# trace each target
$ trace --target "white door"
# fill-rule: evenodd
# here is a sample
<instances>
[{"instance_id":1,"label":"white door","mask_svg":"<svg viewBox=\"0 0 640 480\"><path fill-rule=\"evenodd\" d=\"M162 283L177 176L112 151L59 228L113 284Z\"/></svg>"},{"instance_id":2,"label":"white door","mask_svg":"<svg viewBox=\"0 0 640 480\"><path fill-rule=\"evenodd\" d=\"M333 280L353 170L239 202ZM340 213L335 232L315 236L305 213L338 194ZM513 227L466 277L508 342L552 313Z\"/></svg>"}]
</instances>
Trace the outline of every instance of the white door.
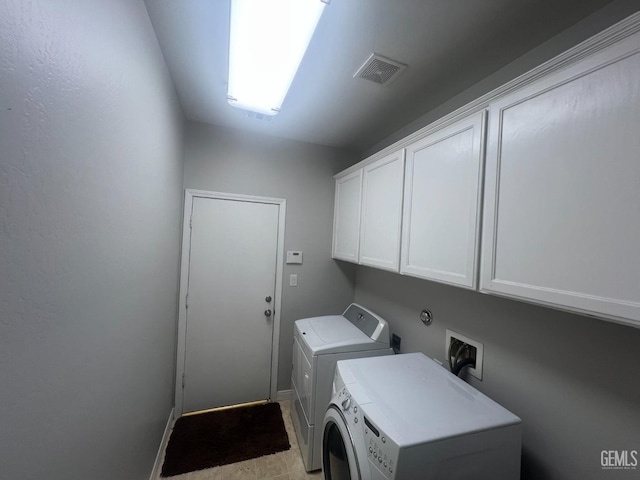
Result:
<instances>
[{"instance_id":1,"label":"white door","mask_svg":"<svg viewBox=\"0 0 640 480\"><path fill-rule=\"evenodd\" d=\"M481 286L485 291L606 317L640 327L640 262L637 255L640 242L640 83L640 33L635 35L520 88L492 103L490 107Z\"/></svg>"},{"instance_id":2,"label":"white door","mask_svg":"<svg viewBox=\"0 0 640 480\"><path fill-rule=\"evenodd\" d=\"M362 205L359 260L361 264L397 272L399 267L404 172L404 150L400 150L363 167Z\"/></svg>"},{"instance_id":3,"label":"white door","mask_svg":"<svg viewBox=\"0 0 640 480\"><path fill-rule=\"evenodd\" d=\"M479 235L485 111L473 114L414 143L406 148L406 173L403 218L401 273L468 288L475 289Z\"/></svg>"},{"instance_id":4,"label":"white door","mask_svg":"<svg viewBox=\"0 0 640 480\"><path fill-rule=\"evenodd\" d=\"M272 378L272 352L274 333L274 308L279 308L275 304L280 205L271 203L195 196L192 201L186 304L186 323L182 391L182 413L266 399L270 398Z\"/></svg>"},{"instance_id":5,"label":"white door","mask_svg":"<svg viewBox=\"0 0 640 480\"><path fill-rule=\"evenodd\" d=\"M334 213L333 238L332 258L358 263L360 221L361 205L362 181L362 168L355 172L336 179Z\"/></svg>"}]
</instances>

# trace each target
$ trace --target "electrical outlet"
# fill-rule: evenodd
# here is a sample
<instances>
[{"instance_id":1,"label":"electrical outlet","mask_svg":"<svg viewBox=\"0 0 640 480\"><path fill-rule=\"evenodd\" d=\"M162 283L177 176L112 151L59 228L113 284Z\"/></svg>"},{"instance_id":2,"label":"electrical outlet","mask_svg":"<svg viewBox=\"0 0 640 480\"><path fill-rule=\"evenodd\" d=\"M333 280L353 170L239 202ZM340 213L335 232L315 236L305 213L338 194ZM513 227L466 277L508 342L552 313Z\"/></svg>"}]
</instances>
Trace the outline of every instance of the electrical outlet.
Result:
<instances>
[{"instance_id":1,"label":"electrical outlet","mask_svg":"<svg viewBox=\"0 0 640 480\"><path fill-rule=\"evenodd\" d=\"M401 341L401 337L393 333L392 332L391 345L391 346L393 350L396 354L400 353Z\"/></svg>"},{"instance_id":2,"label":"electrical outlet","mask_svg":"<svg viewBox=\"0 0 640 480\"><path fill-rule=\"evenodd\" d=\"M452 343L454 343L453 347L453 351L455 351L458 345L466 344L470 346L470 354L471 358L475 358L475 367L466 367L468 372L477 379L482 380L483 362L483 344L477 341L451 330L447 329L446 331L445 348L445 357L448 361L449 350Z\"/></svg>"}]
</instances>

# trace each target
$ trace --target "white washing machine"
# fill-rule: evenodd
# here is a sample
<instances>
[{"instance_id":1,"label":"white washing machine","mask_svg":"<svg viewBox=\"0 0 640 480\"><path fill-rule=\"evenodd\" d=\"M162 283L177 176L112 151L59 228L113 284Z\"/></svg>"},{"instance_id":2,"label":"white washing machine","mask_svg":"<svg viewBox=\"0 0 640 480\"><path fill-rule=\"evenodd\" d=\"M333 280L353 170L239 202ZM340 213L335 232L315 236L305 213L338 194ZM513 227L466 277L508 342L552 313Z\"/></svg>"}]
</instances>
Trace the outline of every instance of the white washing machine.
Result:
<instances>
[{"instance_id":1,"label":"white washing machine","mask_svg":"<svg viewBox=\"0 0 640 480\"><path fill-rule=\"evenodd\" d=\"M320 469L322 465L321 452L323 418L332 395L332 385L337 360L393 354L390 344L390 336L387 322L372 312L354 303L349 306L342 315L332 315L296 320L294 329L291 415L306 470L310 471Z\"/></svg>"},{"instance_id":2,"label":"white washing machine","mask_svg":"<svg viewBox=\"0 0 640 480\"><path fill-rule=\"evenodd\" d=\"M520 419L421 353L342 361L337 364L334 382L334 395L325 415L323 433L323 467L325 480L414 480L418 479L433 480L471 479L476 480L514 480L520 478L521 432Z\"/></svg>"}]
</instances>

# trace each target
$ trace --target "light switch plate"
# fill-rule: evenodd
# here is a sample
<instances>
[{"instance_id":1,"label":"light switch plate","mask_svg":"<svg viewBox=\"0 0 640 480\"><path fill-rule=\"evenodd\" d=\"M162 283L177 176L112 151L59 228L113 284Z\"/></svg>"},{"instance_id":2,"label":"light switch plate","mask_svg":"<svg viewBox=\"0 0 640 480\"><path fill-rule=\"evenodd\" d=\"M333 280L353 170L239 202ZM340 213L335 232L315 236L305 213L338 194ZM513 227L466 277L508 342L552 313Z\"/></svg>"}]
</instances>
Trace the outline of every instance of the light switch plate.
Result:
<instances>
[{"instance_id":1,"label":"light switch plate","mask_svg":"<svg viewBox=\"0 0 640 480\"><path fill-rule=\"evenodd\" d=\"M292 286L293 287L298 285L298 278L297 274L291 274L290 277L290 286Z\"/></svg>"}]
</instances>

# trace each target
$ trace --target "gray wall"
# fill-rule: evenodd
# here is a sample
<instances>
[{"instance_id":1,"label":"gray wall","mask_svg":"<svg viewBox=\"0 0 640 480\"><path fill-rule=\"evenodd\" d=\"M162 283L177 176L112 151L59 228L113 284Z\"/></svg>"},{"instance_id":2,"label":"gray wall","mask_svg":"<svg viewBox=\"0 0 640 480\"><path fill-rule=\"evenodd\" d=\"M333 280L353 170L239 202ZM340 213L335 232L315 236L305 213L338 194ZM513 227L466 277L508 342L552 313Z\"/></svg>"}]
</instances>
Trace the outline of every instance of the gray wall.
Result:
<instances>
[{"instance_id":1,"label":"gray wall","mask_svg":"<svg viewBox=\"0 0 640 480\"><path fill-rule=\"evenodd\" d=\"M0 379L1 391L0 477L8 479L121 480L148 478L173 404L173 392L181 206L183 119L171 81L142 1L120 0L37 1L5 0L0 5L0 320Z\"/></svg>"},{"instance_id":2,"label":"gray wall","mask_svg":"<svg viewBox=\"0 0 640 480\"><path fill-rule=\"evenodd\" d=\"M484 343L483 381L470 377L466 378L471 384L519 416L523 422L522 480L563 480L638 479L638 470L602 471L600 456L602 450L640 450L640 363L637 359L640 330L588 317L576 315L364 267L358 267L355 301L372 309L388 321L392 331L402 337L402 353L420 351L445 363L445 329L449 328ZM435 315L433 324L427 327L419 321L419 312L425 307Z\"/></svg>"},{"instance_id":3,"label":"gray wall","mask_svg":"<svg viewBox=\"0 0 640 480\"><path fill-rule=\"evenodd\" d=\"M521 417L524 425L522 475L523 480L588 480L638 478L638 470L602 470L601 450L640 450L640 363L636 358L640 341L640 330L596 319L473 292L458 288L358 266L356 277L356 301L370 307L389 321L392 331L402 337L402 352L419 351L445 362L445 329L449 328L484 343L484 377L481 382L472 377L466 378L470 383ZM538 65L638 10L638 0L615 2L421 117L371 148L364 156L370 155ZM436 320L426 328L419 320L419 312L424 308L432 310Z\"/></svg>"},{"instance_id":4,"label":"gray wall","mask_svg":"<svg viewBox=\"0 0 640 480\"><path fill-rule=\"evenodd\" d=\"M303 265L284 265L279 359L278 390L290 389L293 321L310 316L340 313L353 298L354 266L333 261L331 255L334 190L333 175L355 162L357 155L352 152L321 146L236 131L190 122L187 129L185 155L184 188L282 198L287 200L286 217L285 250L303 250ZM289 276L292 272L298 274L298 287L289 287Z\"/></svg>"}]
</instances>

